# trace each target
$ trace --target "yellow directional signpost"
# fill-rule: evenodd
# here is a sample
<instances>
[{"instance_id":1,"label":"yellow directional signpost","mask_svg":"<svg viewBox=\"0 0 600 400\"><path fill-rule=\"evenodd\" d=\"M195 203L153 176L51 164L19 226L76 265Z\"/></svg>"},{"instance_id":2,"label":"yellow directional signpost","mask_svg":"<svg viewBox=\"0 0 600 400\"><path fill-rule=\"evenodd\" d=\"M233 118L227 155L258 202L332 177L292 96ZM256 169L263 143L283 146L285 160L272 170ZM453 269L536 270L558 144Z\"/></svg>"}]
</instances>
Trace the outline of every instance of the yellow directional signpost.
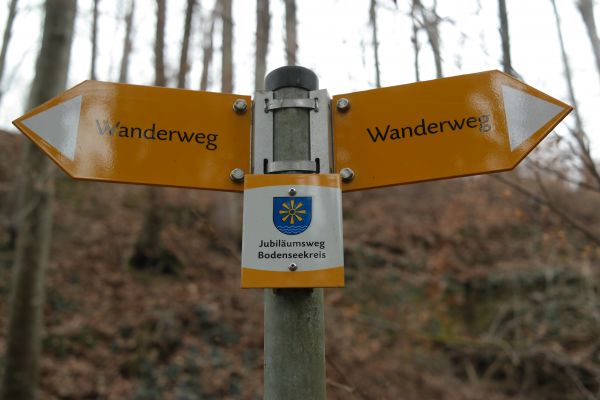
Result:
<instances>
[{"instance_id":1,"label":"yellow directional signpost","mask_svg":"<svg viewBox=\"0 0 600 400\"><path fill-rule=\"evenodd\" d=\"M322 287L344 287L341 192L513 169L573 108L501 72L493 71L335 96L331 102L326 90L319 90L316 74L302 67L284 67L270 73L266 79L267 90L256 92L253 107L248 96L86 81L17 119L14 124L73 178L230 191L245 191L241 287L285 289L265 290L265 399L326 399L323 294Z\"/></svg>"},{"instance_id":2,"label":"yellow directional signpost","mask_svg":"<svg viewBox=\"0 0 600 400\"><path fill-rule=\"evenodd\" d=\"M333 114L336 171L342 171L347 183L342 187L345 191L365 189L430 180L509 170L513 168L571 111L571 107L499 71L487 72L334 96L333 103L336 108Z\"/></svg>"},{"instance_id":3,"label":"yellow directional signpost","mask_svg":"<svg viewBox=\"0 0 600 400\"><path fill-rule=\"evenodd\" d=\"M243 191L243 185L234 182L229 178L233 169L249 171L250 132L251 128L250 107L250 97L237 95L90 81L85 81L17 119L13 123L68 174L75 178L117 182L175 186L228 191Z\"/></svg>"}]
</instances>

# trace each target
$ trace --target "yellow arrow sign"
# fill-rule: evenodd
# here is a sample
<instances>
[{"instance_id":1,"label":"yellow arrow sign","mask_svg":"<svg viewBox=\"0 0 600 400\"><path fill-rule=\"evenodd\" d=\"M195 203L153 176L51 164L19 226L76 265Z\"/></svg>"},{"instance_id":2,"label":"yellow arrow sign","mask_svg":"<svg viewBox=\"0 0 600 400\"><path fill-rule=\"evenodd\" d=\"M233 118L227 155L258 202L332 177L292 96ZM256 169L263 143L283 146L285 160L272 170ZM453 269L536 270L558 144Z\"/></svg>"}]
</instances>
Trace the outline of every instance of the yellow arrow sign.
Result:
<instances>
[{"instance_id":1,"label":"yellow arrow sign","mask_svg":"<svg viewBox=\"0 0 600 400\"><path fill-rule=\"evenodd\" d=\"M335 109L333 117L335 169L351 168L355 174L354 179L343 186L343 190L350 191L437 179L509 170L513 168L571 111L571 107L499 71L485 72L405 85L334 96L333 103L342 106Z\"/></svg>"},{"instance_id":2,"label":"yellow arrow sign","mask_svg":"<svg viewBox=\"0 0 600 400\"><path fill-rule=\"evenodd\" d=\"M187 187L231 191L243 191L243 185L234 183L230 179L231 169L238 168L248 172L250 165L250 97L246 96L92 81L85 81L17 119L12 123L36 144L70 176L81 179ZM245 112L235 111L233 105L236 100L243 100L249 109Z\"/></svg>"}]
</instances>

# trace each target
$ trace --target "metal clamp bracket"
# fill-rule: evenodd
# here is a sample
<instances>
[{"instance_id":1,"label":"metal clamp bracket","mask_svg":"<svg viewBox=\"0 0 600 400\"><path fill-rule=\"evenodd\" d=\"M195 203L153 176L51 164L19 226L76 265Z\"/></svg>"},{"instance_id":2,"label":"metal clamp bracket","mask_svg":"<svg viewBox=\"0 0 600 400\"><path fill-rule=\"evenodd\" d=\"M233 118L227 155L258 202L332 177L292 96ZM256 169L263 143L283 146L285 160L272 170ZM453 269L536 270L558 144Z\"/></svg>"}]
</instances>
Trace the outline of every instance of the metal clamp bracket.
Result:
<instances>
[{"instance_id":1,"label":"metal clamp bracket","mask_svg":"<svg viewBox=\"0 0 600 400\"><path fill-rule=\"evenodd\" d=\"M266 169L266 173L286 173L290 172L301 173L313 173L318 171L319 167L315 161L305 161L299 160L297 161L274 161L267 164Z\"/></svg>"},{"instance_id":2,"label":"metal clamp bracket","mask_svg":"<svg viewBox=\"0 0 600 400\"><path fill-rule=\"evenodd\" d=\"M318 98L299 98L297 99L274 99L265 101L265 113L268 113L270 111L283 108L305 108L313 110L318 113L319 109L319 105Z\"/></svg>"},{"instance_id":3,"label":"metal clamp bracket","mask_svg":"<svg viewBox=\"0 0 600 400\"><path fill-rule=\"evenodd\" d=\"M254 98L252 149L252 170L256 173L282 173L287 172L310 173L331 173L333 169L331 146L332 137L331 130L330 112L318 112L323 107L326 111L330 111L331 101L326 89L308 92L308 98L292 99L274 99L273 91L256 91ZM282 108L306 108L315 112L309 113L310 124L310 160L273 161L273 143L274 115L272 111Z\"/></svg>"}]
</instances>

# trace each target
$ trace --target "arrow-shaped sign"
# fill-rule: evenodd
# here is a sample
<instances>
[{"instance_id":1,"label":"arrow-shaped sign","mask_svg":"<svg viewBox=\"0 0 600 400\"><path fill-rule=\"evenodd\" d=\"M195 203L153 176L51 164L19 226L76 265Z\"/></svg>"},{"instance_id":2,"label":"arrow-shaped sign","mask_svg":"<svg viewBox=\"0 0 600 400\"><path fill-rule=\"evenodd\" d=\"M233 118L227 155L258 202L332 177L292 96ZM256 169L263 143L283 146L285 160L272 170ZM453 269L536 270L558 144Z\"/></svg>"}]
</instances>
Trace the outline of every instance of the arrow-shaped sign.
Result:
<instances>
[{"instance_id":1,"label":"arrow-shaped sign","mask_svg":"<svg viewBox=\"0 0 600 400\"><path fill-rule=\"evenodd\" d=\"M499 71L479 73L335 96L333 102L338 105L334 112L333 121L336 171L349 167L354 173L354 179L343 186L343 190L357 190L437 179L509 170L514 167L571 111L571 107Z\"/></svg>"},{"instance_id":2,"label":"arrow-shaped sign","mask_svg":"<svg viewBox=\"0 0 600 400\"><path fill-rule=\"evenodd\" d=\"M17 119L14 124L33 141L68 174L75 178L119 182L163 185L233 191L243 191L243 186L230 181L230 172L236 167L249 172L250 132L251 128L250 109L250 97L236 95L89 81L85 81Z\"/></svg>"}]
</instances>

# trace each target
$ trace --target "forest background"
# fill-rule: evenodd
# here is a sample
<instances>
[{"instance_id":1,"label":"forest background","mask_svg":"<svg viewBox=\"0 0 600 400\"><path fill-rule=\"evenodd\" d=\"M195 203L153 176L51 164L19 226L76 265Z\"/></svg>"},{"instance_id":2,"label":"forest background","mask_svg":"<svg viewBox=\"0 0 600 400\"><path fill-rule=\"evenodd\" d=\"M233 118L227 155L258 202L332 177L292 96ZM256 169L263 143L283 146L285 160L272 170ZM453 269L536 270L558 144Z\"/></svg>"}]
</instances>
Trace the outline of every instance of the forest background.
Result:
<instances>
[{"instance_id":1,"label":"forest background","mask_svg":"<svg viewBox=\"0 0 600 400\"><path fill-rule=\"evenodd\" d=\"M9 121L85 78L247 94L262 87L265 72L284 64L310 66L332 94L498 68L576 107L572 115L513 172L396 187L344 195L346 289L326 290L328 399L600 399L599 204L600 176L593 146L599 142L600 45L592 0L470 2L430 1L370 0L361 2L229 1L107 1L48 0L44 3L10 0L1 14L3 38L0 54L0 117ZM239 290L240 196L179 189L70 181L23 137L3 131L0 142L0 399L256 399L262 397L262 291ZM39 32L30 48L31 32Z\"/></svg>"}]
</instances>

